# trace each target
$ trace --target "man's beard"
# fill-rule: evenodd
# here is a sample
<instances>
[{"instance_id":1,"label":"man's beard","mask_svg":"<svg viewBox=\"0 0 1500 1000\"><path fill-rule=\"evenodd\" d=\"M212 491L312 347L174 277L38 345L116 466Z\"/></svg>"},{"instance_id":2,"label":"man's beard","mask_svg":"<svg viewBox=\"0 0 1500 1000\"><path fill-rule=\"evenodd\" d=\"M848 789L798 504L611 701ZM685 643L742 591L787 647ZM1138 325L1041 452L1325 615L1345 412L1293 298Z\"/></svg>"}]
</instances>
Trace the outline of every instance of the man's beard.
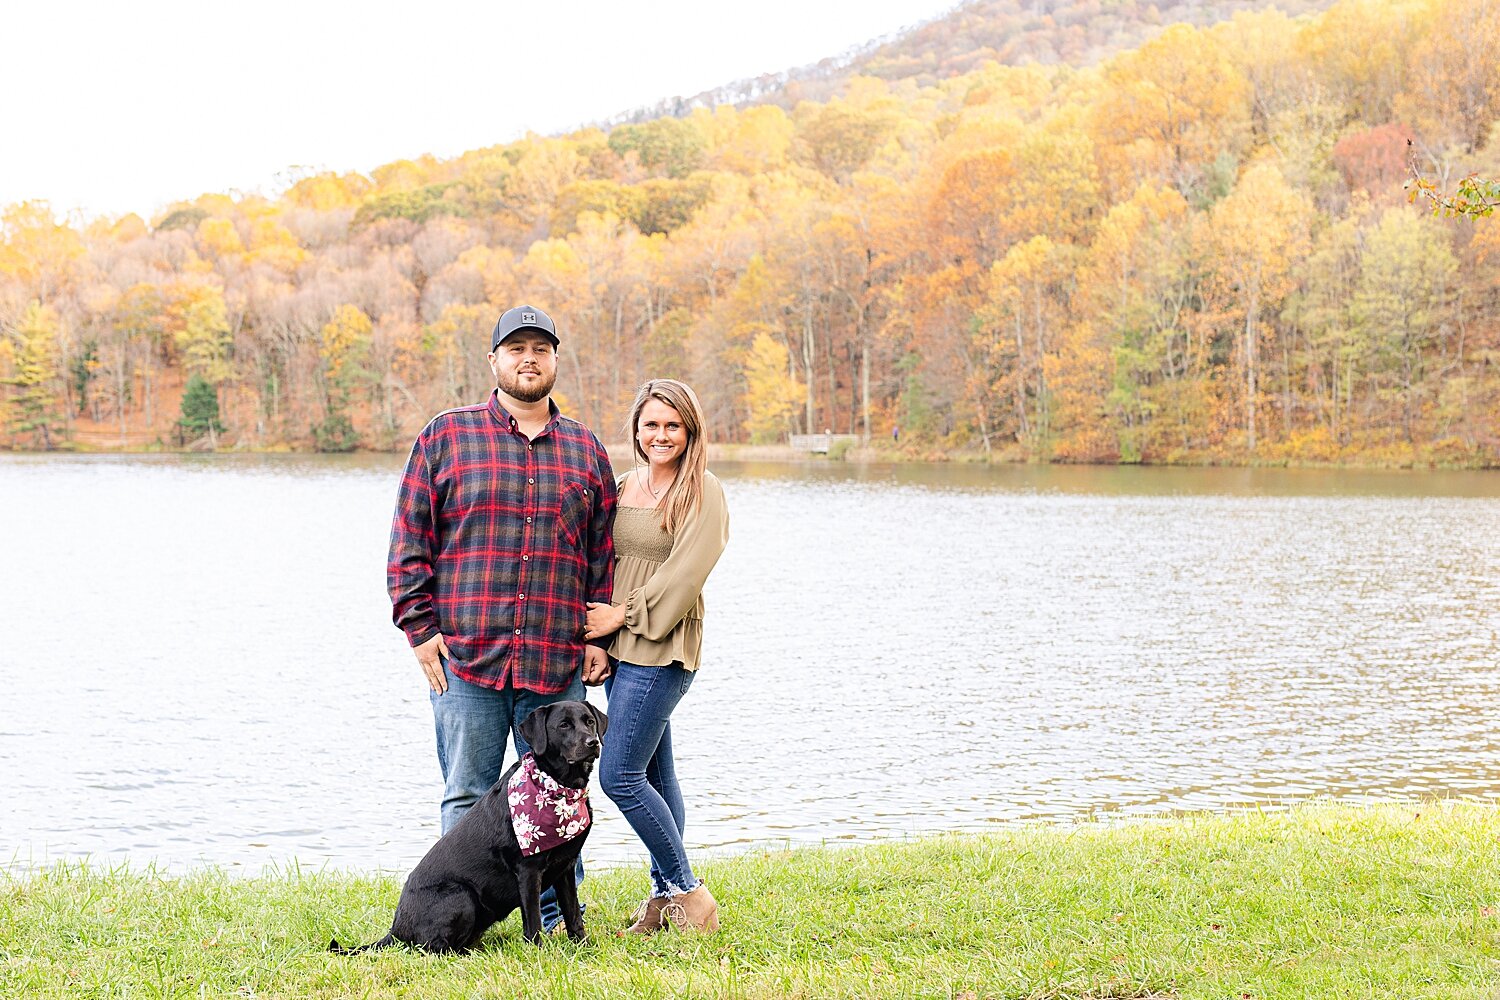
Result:
<instances>
[{"instance_id":1,"label":"man's beard","mask_svg":"<svg viewBox=\"0 0 1500 1000\"><path fill-rule=\"evenodd\" d=\"M511 397L522 402L530 403L540 401L549 395L555 383L556 377L555 372L549 377L544 373L540 373L541 380L528 386L522 383L518 374L498 376L498 388Z\"/></svg>"}]
</instances>

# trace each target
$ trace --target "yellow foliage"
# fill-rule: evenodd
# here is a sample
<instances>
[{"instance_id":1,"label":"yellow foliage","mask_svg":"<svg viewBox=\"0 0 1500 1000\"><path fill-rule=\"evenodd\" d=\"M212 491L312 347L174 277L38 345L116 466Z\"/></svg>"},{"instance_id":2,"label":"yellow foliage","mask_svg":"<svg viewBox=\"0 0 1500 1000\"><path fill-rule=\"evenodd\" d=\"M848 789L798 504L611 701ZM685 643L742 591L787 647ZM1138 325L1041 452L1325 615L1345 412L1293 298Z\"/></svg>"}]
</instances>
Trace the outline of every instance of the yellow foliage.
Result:
<instances>
[{"instance_id":1,"label":"yellow foliage","mask_svg":"<svg viewBox=\"0 0 1500 1000\"><path fill-rule=\"evenodd\" d=\"M244 252L244 244L234 223L226 218L215 217L205 219L199 224L197 234L199 242L210 255L220 259Z\"/></svg>"},{"instance_id":2,"label":"yellow foliage","mask_svg":"<svg viewBox=\"0 0 1500 1000\"><path fill-rule=\"evenodd\" d=\"M109 224L109 238L115 242L122 244L130 242L148 235L149 229L140 216L134 213L130 213Z\"/></svg>"},{"instance_id":3,"label":"yellow foliage","mask_svg":"<svg viewBox=\"0 0 1500 1000\"><path fill-rule=\"evenodd\" d=\"M794 132L793 123L782 108L772 105L762 105L736 112L731 108L716 109L714 123L721 124L720 112L733 112L732 127L717 146L711 150L711 161L718 169L754 175L786 166Z\"/></svg>"},{"instance_id":4,"label":"yellow foliage","mask_svg":"<svg viewBox=\"0 0 1500 1000\"><path fill-rule=\"evenodd\" d=\"M790 431L792 418L804 389L797 380L789 374L789 354L785 346L763 329L755 334L743 369L746 388L743 400L747 414L744 429L752 443L773 443L782 439Z\"/></svg>"},{"instance_id":5,"label":"yellow foliage","mask_svg":"<svg viewBox=\"0 0 1500 1000\"><path fill-rule=\"evenodd\" d=\"M73 229L56 221L48 204L40 201L29 201L8 206L0 214L0 276L14 277L30 291L46 299L54 291L70 282L85 253L82 241Z\"/></svg>"},{"instance_id":6,"label":"yellow foliage","mask_svg":"<svg viewBox=\"0 0 1500 1000\"><path fill-rule=\"evenodd\" d=\"M373 329L372 321L361 309L351 304L343 304L336 309L331 320L323 326L321 333L321 355L324 360L327 374L331 380L338 380L348 362L359 350L368 345Z\"/></svg>"},{"instance_id":7,"label":"yellow foliage","mask_svg":"<svg viewBox=\"0 0 1500 1000\"><path fill-rule=\"evenodd\" d=\"M585 271L583 263L575 249L567 239L554 239L535 241L529 248L522 262L524 270L551 288L567 289L576 284Z\"/></svg>"},{"instance_id":8,"label":"yellow foliage","mask_svg":"<svg viewBox=\"0 0 1500 1000\"><path fill-rule=\"evenodd\" d=\"M340 176L331 172L326 172L299 180L286 194L286 200L301 207L322 211L357 207L370 188L370 182L360 175L351 173Z\"/></svg>"},{"instance_id":9,"label":"yellow foliage","mask_svg":"<svg viewBox=\"0 0 1500 1000\"><path fill-rule=\"evenodd\" d=\"M1108 85L1095 109L1091 125L1107 185L1114 190L1131 190L1144 180L1191 184L1220 153L1239 151L1248 137L1250 89L1245 77L1213 34L1176 24L1138 50L1118 57L1107 70Z\"/></svg>"},{"instance_id":10,"label":"yellow foliage","mask_svg":"<svg viewBox=\"0 0 1500 1000\"><path fill-rule=\"evenodd\" d=\"M416 160L404 159L380 166L370 172L375 184L375 190L371 193L380 194L420 187L433 182L440 168L439 162L430 155L424 155Z\"/></svg>"},{"instance_id":11,"label":"yellow foliage","mask_svg":"<svg viewBox=\"0 0 1500 1000\"><path fill-rule=\"evenodd\" d=\"M170 288L170 296L165 305L163 325L183 358L183 367L190 374L198 374L211 384L218 385L232 376L233 370L228 358L231 336L226 305L221 287L216 284L200 283L179 283Z\"/></svg>"}]
</instances>

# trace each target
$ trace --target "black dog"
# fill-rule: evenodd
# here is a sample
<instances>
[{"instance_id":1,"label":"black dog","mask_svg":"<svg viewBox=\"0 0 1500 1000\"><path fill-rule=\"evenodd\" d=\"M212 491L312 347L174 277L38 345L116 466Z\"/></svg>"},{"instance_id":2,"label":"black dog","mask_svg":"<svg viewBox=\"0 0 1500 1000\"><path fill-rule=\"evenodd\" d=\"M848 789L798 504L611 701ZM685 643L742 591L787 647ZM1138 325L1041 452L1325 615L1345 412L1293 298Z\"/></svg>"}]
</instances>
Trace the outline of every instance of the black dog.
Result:
<instances>
[{"instance_id":1,"label":"black dog","mask_svg":"<svg viewBox=\"0 0 1500 1000\"><path fill-rule=\"evenodd\" d=\"M525 855L513 823L507 787L523 761L511 766L488 792L429 851L409 875L402 891L389 933L377 942L347 950L331 940L329 950L342 954L352 954L401 942L435 952L465 952L476 945L487 928L520 907L525 940L540 944L543 934L539 896L546 885L554 887L569 938L580 942L586 936L577 897L574 869L590 826L560 844ZM566 789L585 789L608 723L607 715L583 701L562 701L536 709L523 721L520 731L531 747L538 770Z\"/></svg>"}]
</instances>

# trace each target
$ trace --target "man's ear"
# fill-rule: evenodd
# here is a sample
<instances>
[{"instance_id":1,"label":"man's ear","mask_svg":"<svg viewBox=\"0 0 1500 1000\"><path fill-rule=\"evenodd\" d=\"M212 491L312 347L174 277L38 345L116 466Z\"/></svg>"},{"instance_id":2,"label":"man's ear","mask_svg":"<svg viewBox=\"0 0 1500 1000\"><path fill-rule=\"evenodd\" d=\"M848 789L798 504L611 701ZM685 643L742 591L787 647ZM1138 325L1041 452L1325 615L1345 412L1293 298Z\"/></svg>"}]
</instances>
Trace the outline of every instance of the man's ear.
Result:
<instances>
[{"instance_id":1,"label":"man's ear","mask_svg":"<svg viewBox=\"0 0 1500 1000\"><path fill-rule=\"evenodd\" d=\"M533 710L522 723L520 727L520 734L530 746L534 754L539 756L545 753L547 749L547 720L552 706L544 705Z\"/></svg>"},{"instance_id":2,"label":"man's ear","mask_svg":"<svg viewBox=\"0 0 1500 1000\"><path fill-rule=\"evenodd\" d=\"M609 722L607 715L593 704L586 702L587 706L593 714L596 724L598 735L602 738L607 730Z\"/></svg>"}]
</instances>

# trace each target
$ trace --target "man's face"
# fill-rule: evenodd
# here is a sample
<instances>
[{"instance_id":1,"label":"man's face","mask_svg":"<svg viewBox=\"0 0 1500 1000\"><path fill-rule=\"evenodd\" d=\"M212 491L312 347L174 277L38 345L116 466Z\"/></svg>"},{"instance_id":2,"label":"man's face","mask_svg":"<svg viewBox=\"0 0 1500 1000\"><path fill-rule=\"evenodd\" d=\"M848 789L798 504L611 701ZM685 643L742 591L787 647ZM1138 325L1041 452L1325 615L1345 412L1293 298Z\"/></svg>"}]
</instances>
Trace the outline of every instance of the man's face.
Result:
<instances>
[{"instance_id":1,"label":"man's face","mask_svg":"<svg viewBox=\"0 0 1500 1000\"><path fill-rule=\"evenodd\" d=\"M555 383L557 371L557 356L551 339L538 331L524 330L509 335L488 357L499 389L510 397L523 402L537 402L549 395Z\"/></svg>"}]
</instances>

